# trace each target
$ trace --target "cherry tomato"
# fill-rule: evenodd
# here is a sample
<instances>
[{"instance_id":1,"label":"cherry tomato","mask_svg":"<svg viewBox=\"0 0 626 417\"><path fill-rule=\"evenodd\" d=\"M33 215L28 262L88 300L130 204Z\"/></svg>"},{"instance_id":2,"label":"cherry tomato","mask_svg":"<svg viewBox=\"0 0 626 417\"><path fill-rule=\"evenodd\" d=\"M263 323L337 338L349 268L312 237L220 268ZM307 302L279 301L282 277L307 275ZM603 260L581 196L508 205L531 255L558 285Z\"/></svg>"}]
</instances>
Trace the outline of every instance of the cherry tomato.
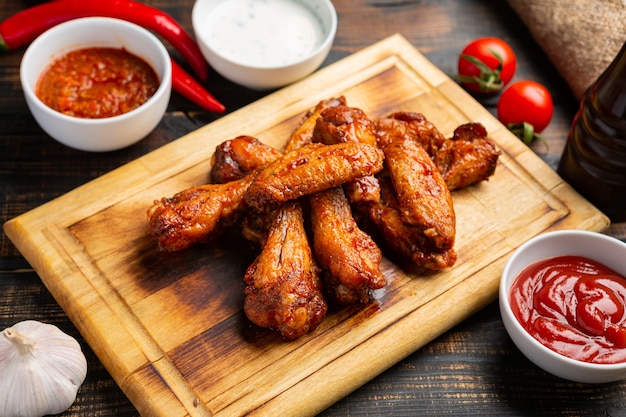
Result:
<instances>
[{"instance_id":1,"label":"cherry tomato","mask_svg":"<svg viewBox=\"0 0 626 417\"><path fill-rule=\"evenodd\" d=\"M551 120L553 115L553 100L548 90L542 85L533 81L519 81L509 86L501 95L498 102L497 109L498 118L504 125L518 124L527 123L532 125L535 133L540 133L547 127Z\"/></svg>"},{"instance_id":2,"label":"cherry tomato","mask_svg":"<svg viewBox=\"0 0 626 417\"><path fill-rule=\"evenodd\" d=\"M510 82L514 75L516 68L516 57L511 47L506 42L501 39L492 37L486 37L477 39L469 43L462 51L458 61L458 78L465 87L472 92L487 93L494 93L500 91L504 86Z\"/></svg>"}]
</instances>

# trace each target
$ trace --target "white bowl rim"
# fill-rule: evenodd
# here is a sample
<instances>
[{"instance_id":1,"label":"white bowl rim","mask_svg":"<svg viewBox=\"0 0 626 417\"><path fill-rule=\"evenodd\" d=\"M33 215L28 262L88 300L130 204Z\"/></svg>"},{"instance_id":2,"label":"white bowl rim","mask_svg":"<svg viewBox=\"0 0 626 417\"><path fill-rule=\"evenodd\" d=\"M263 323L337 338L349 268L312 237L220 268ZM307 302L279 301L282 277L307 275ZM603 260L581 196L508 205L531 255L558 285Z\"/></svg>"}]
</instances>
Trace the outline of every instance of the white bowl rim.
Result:
<instances>
[{"instance_id":1,"label":"white bowl rim","mask_svg":"<svg viewBox=\"0 0 626 417\"><path fill-rule=\"evenodd\" d=\"M556 360L564 362L569 365L589 370L600 371L615 371L626 368L626 361L613 364L592 363L574 359L552 350L541 343L526 331L515 316L512 311L510 303L510 288L513 282L516 277L511 277L509 271L514 261L529 247L535 244L539 241L557 237L568 236L602 240L622 247L626 253L626 244L618 239L612 237L601 233L584 230L557 230L543 233L536 236L530 239L518 247L509 258L503 270L502 277L499 288L499 295L501 310L501 314L506 314L509 318L510 323L515 327L517 331L525 337L533 346L544 354ZM587 258L593 259L592 255ZM505 280L508 275L510 278Z\"/></svg>"},{"instance_id":2,"label":"white bowl rim","mask_svg":"<svg viewBox=\"0 0 626 417\"><path fill-rule=\"evenodd\" d=\"M311 59L321 53L330 46L328 44L334 42L338 25L338 19L336 10L331 0L318 0L328 7L331 19L329 27L322 43L303 58L281 65L252 65L241 61L233 60L225 56L213 48L210 48L212 53L218 56L225 62L245 69L270 71L274 70L290 68L301 64ZM192 21L197 28L200 23L197 10L201 0L196 0L192 9ZM205 45L210 44L205 40L198 39L198 42L203 41ZM316 13L313 9L311 12Z\"/></svg>"},{"instance_id":3,"label":"white bowl rim","mask_svg":"<svg viewBox=\"0 0 626 417\"><path fill-rule=\"evenodd\" d=\"M58 117L63 120L81 125L94 125L107 124L113 121L122 120L131 118L137 113L141 111L160 96L166 93L171 87L172 70L168 51L162 43L156 36L146 29L136 24L121 19L105 17L82 17L61 23L49 29L37 37L27 48L22 58L22 62L42 43L59 32L70 28L83 26L95 23L100 23L127 27L141 32L154 42L158 49L168 57L164 67L164 73L159 82L159 86L155 92L148 100L138 107L128 112L118 115L101 118L85 118L72 116L62 113L51 108L41 101L34 91L29 83L24 83L22 86L23 91L46 113ZM75 47L68 48L64 53L88 47L87 43L81 43L77 41ZM20 69L20 76L25 78L25 69L21 64ZM41 76L41 71L37 76Z\"/></svg>"}]
</instances>

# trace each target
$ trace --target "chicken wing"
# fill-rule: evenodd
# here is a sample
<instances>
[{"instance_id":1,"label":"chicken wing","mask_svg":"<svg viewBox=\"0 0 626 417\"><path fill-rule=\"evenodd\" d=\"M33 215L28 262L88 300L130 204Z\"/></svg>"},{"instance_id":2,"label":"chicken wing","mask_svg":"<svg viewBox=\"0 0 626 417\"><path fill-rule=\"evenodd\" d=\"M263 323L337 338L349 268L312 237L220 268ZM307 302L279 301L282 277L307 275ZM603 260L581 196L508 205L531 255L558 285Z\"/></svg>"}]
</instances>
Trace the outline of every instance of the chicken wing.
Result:
<instances>
[{"instance_id":1,"label":"chicken wing","mask_svg":"<svg viewBox=\"0 0 626 417\"><path fill-rule=\"evenodd\" d=\"M247 175L273 161L283 154L276 149L259 141L258 139L250 136L240 136L233 139L227 140L218 145L212 157L210 177L212 183L224 183L242 178Z\"/></svg>"},{"instance_id":2,"label":"chicken wing","mask_svg":"<svg viewBox=\"0 0 626 417\"><path fill-rule=\"evenodd\" d=\"M496 148L494 143L487 137L487 130L479 123L469 123L460 126L455 129L453 137L445 141L434 156L434 162L450 190L460 189L487 179L494 174L500 153Z\"/></svg>"},{"instance_id":3,"label":"chicken wing","mask_svg":"<svg viewBox=\"0 0 626 417\"><path fill-rule=\"evenodd\" d=\"M389 178L379 178L381 194L381 198L379 204L369 204L369 216L380 232L387 245L395 251L408 257L417 265L432 270L439 270L453 266L458 256L453 248L439 248L424 233L422 228L405 222L399 208L394 189Z\"/></svg>"},{"instance_id":4,"label":"chicken wing","mask_svg":"<svg viewBox=\"0 0 626 417\"><path fill-rule=\"evenodd\" d=\"M332 296L340 303L351 303L357 301L367 301L369 297L369 290L383 288L386 284L386 279L380 269L380 263L382 259L381 251L371 237L360 229L354 219L347 199L341 187L336 187L310 195L311 217L313 236L313 249L319 265L331 281L328 286L333 292Z\"/></svg>"},{"instance_id":5,"label":"chicken wing","mask_svg":"<svg viewBox=\"0 0 626 417\"><path fill-rule=\"evenodd\" d=\"M335 145L310 144L300 149L294 150L284 155L264 168L256 175L246 194L245 199L249 207L258 212L262 212L272 210L284 203L302 196L337 186L362 176L371 175L381 170L383 166L383 153L377 148L370 145L358 143L344 143Z\"/></svg>"},{"instance_id":6,"label":"chicken wing","mask_svg":"<svg viewBox=\"0 0 626 417\"><path fill-rule=\"evenodd\" d=\"M349 107L344 104L323 110L316 122L313 134L313 141L328 144L326 145L349 142L358 142L377 146L377 138L374 132L374 124L361 109ZM370 200L377 202L379 197L378 185L373 176L364 176L344 184L344 190L350 202L355 205L369 204Z\"/></svg>"},{"instance_id":7,"label":"chicken wing","mask_svg":"<svg viewBox=\"0 0 626 417\"><path fill-rule=\"evenodd\" d=\"M345 105L338 105L324 110L316 121L312 137L313 142L323 143L327 145L348 142L358 142L376 146L377 140L373 130L374 126L372 122L361 109L357 108L349 107Z\"/></svg>"},{"instance_id":8,"label":"chicken wing","mask_svg":"<svg viewBox=\"0 0 626 417\"><path fill-rule=\"evenodd\" d=\"M375 132L380 146L383 147L387 144L402 139L409 139L417 142L432 157L444 143L445 138L441 133L423 114L414 112L396 112L384 118L378 119L375 123L376 128Z\"/></svg>"},{"instance_id":9,"label":"chicken wing","mask_svg":"<svg viewBox=\"0 0 626 417\"><path fill-rule=\"evenodd\" d=\"M313 233L313 250L315 257L323 271L325 292L340 303L366 302L370 296L370 289L382 288L386 283L386 279L380 270L380 264L382 257L380 250L371 237L359 229L353 217L349 204L341 187L335 187L309 195L311 211L311 226ZM368 123L369 145L376 146L376 139L371 129L371 123L361 110L345 107L345 98L320 102L313 111L309 112L305 121L293 134L285 149L295 150L312 141L324 143L328 145L349 141L358 142L357 131L361 134L364 130L355 129L358 125L357 119L363 124ZM315 139L315 135L320 133L320 129L324 129L325 134L329 136L328 140ZM345 130L345 134L340 133Z\"/></svg>"},{"instance_id":10,"label":"chicken wing","mask_svg":"<svg viewBox=\"0 0 626 417\"><path fill-rule=\"evenodd\" d=\"M333 98L320 101L315 108L307 112L296 130L291 134L289 139L282 150L286 153L295 150L312 143L312 137L313 131L316 121L321 113L326 109L341 105L345 105L346 101L344 96Z\"/></svg>"},{"instance_id":11,"label":"chicken wing","mask_svg":"<svg viewBox=\"0 0 626 417\"><path fill-rule=\"evenodd\" d=\"M318 268L313 258L306 234L301 206L296 201L286 204L274 211L274 219L261 253L246 271L244 279L247 285L245 291L244 311L249 320L259 326L279 331L284 338L293 340L317 328L326 313L327 305L323 297Z\"/></svg>"},{"instance_id":12,"label":"chicken wing","mask_svg":"<svg viewBox=\"0 0 626 417\"><path fill-rule=\"evenodd\" d=\"M447 139L439 132L437 128L420 113L406 112L399 112L376 121L376 132L380 146L402 138L411 139L419 143L434 161L444 180L449 190L459 189L487 179L494 174L500 152L496 148L494 143L488 138L486 129L480 123L467 123L456 128L452 138Z\"/></svg>"},{"instance_id":13,"label":"chicken wing","mask_svg":"<svg viewBox=\"0 0 626 417\"><path fill-rule=\"evenodd\" d=\"M420 228L425 236L431 240L437 248L448 249L454 246L456 227L456 219L451 194L431 158L422 147L416 141L405 138L395 138L391 142L384 144L383 149L387 168L397 196L398 207L403 221L412 226Z\"/></svg>"},{"instance_id":14,"label":"chicken wing","mask_svg":"<svg viewBox=\"0 0 626 417\"><path fill-rule=\"evenodd\" d=\"M211 184L190 188L177 193L173 197L156 200L147 213L150 233L157 238L159 250L171 252L187 248L199 242L205 241L222 230L236 222L245 209L244 196L254 176L249 176L242 179L224 184Z\"/></svg>"}]
</instances>

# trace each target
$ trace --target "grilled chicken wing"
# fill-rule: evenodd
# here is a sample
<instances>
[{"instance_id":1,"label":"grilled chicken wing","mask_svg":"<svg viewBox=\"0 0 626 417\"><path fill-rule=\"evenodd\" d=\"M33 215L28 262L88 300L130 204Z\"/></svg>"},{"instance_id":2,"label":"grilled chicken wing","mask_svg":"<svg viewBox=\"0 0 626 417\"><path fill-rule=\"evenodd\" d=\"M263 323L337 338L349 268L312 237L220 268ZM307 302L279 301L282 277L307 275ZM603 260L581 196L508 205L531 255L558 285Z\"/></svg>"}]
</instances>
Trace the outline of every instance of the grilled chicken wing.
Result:
<instances>
[{"instance_id":1,"label":"grilled chicken wing","mask_svg":"<svg viewBox=\"0 0 626 417\"><path fill-rule=\"evenodd\" d=\"M451 194L431 158L421 146L413 140L404 138L397 138L383 146L386 164L397 197L398 207L403 221L422 230L424 235L434 243L436 247L443 249L453 248L455 238L456 222L454 209Z\"/></svg>"},{"instance_id":2,"label":"grilled chicken wing","mask_svg":"<svg viewBox=\"0 0 626 417\"><path fill-rule=\"evenodd\" d=\"M328 144L326 145L349 142L358 142L377 146L377 138L374 132L374 124L361 109L349 107L344 104L327 109L322 112L316 122L313 134L313 141ZM376 202L379 197L378 183L373 176L364 176L344 184L344 190L350 202L355 205L367 204L371 201Z\"/></svg>"},{"instance_id":3,"label":"grilled chicken wing","mask_svg":"<svg viewBox=\"0 0 626 417\"><path fill-rule=\"evenodd\" d=\"M267 166L256 175L246 194L246 203L255 211L262 212L271 210L290 200L309 194L337 186L362 176L371 175L381 170L383 166L383 153L375 147L369 145L357 143L344 143L335 145L310 144L302 148L291 151Z\"/></svg>"},{"instance_id":4,"label":"grilled chicken wing","mask_svg":"<svg viewBox=\"0 0 626 417\"><path fill-rule=\"evenodd\" d=\"M411 139L419 143L434 161L444 180L449 190L459 189L487 179L494 173L500 153L496 148L494 143L488 138L486 129L480 123L467 123L456 128L452 138L446 139L421 113L405 112L399 112L376 121L376 133L381 146L401 138Z\"/></svg>"},{"instance_id":5,"label":"grilled chicken wing","mask_svg":"<svg viewBox=\"0 0 626 417\"><path fill-rule=\"evenodd\" d=\"M312 139L313 131L316 121L321 113L326 109L341 105L345 105L346 101L344 96L333 98L320 101L315 108L306 113L297 129L293 132L282 150L286 153L295 150L312 143Z\"/></svg>"},{"instance_id":6,"label":"grilled chicken wing","mask_svg":"<svg viewBox=\"0 0 626 417\"><path fill-rule=\"evenodd\" d=\"M210 177L212 183L224 183L240 179L280 157L282 153L274 148L261 142L256 138L249 136L239 136L233 139L227 140L218 145L212 157Z\"/></svg>"},{"instance_id":7,"label":"grilled chicken wing","mask_svg":"<svg viewBox=\"0 0 626 417\"><path fill-rule=\"evenodd\" d=\"M455 129L453 137L445 141L433 157L434 161L449 189L453 191L487 179L494 174L500 153L496 148L494 143L487 137L487 130L479 123L469 123L460 126Z\"/></svg>"},{"instance_id":8,"label":"grilled chicken wing","mask_svg":"<svg viewBox=\"0 0 626 417\"><path fill-rule=\"evenodd\" d=\"M386 284L386 279L380 270L380 264L382 257L381 251L371 237L360 229L354 219L347 199L341 187L336 187L313 194L309 198L311 209L311 219L313 235L313 248L318 263L330 280L329 287L333 292L332 296L341 303L351 303L357 301L366 301L369 297L369 290L383 288Z\"/></svg>"},{"instance_id":9,"label":"grilled chicken wing","mask_svg":"<svg viewBox=\"0 0 626 417\"><path fill-rule=\"evenodd\" d=\"M147 211L150 233L158 239L158 248L163 251L178 251L208 239L213 235L236 222L245 209L244 196L254 176L249 176L242 179L224 184L211 184L190 188L182 191L169 198L163 198L154 202L153 206Z\"/></svg>"},{"instance_id":10,"label":"grilled chicken wing","mask_svg":"<svg viewBox=\"0 0 626 417\"><path fill-rule=\"evenodd\" d=\"M300 204L294 201L286 204L274 211L274 219L261 253L247 270L244 278L247 285L245 291L244 311L249 320L259 326L279 331L283 337L293 340L317 328L326 313L327 305L323 298L318 268L313 258L306 234Z\"/></svg>"},{"instance_id":11,"label":"grilled chicken wing","mask_svg":"<svg viewBox=\"0 0 626 417\"><path fill-rule=\"evenodd\" d=\"M325 292L340 303L366 302L370 296L370 289L382 288L386 283L386 279L380 270L380 264L382 257L380 250L371 237L359 229L353 217L349 204L341 187L335 187L309 195L311 211L311 226L313 233L313 249L315 257L323 271ZM376 146L376 139L371 129L371 123L361 110L345 107L345 98L341 98L320 102L291 137L285 149L295 150L312 141L328 145L351 141L358 142L357 134L361 135L365 130L358 127L367 123L370 145ZM321 140L319 136L322 130L328 140Z\"/></svg>"},{"instance_id":12,"label":"grilled chicken wing","mask_svg":"<svg viewBox=\"0 0 626 417\"><path fill-rule=\"evenodd\" d=\"M361 109L349 107L345 105L338 105L324 110L316 121L315 127L312 137L313 142L323 143L328 145L332 144L348 142L358 142L376 146L377 140L373 130L374 125L371 121Z\"/></svg>"},{"instance_id":13,"label":"grilled chicken wing","mask_svg":"<svg viewBox=\"0 0 626 417\"><path fill-rule=\"evenodd\" d=\"M375 122L376 128L376 135L380 146L384 147L385 145L400 139L409 139L417 142L432 157L437 152L444 142L445 138L437 128L421 113L409 112L396 112L384 118L379 119Z\"/></svg>"},{"instance_id":14,"label":"grilled chicken wing","mask_svg":"<svg viewBox=\"0 0 626 417\"><path fill-rule=\"evenodd\" d=\"M388 177L380 179L381 198L379 204L369 204L369 216L380 232L383 238L390 248L408 257L417 265L432 270L440 270L452 266L456 262L457 256L454 248L438 248L433 241L424 234L424 230L420 227L409 224L405 222L399 208L394 189Z\"/></svg>"}]
</instances>

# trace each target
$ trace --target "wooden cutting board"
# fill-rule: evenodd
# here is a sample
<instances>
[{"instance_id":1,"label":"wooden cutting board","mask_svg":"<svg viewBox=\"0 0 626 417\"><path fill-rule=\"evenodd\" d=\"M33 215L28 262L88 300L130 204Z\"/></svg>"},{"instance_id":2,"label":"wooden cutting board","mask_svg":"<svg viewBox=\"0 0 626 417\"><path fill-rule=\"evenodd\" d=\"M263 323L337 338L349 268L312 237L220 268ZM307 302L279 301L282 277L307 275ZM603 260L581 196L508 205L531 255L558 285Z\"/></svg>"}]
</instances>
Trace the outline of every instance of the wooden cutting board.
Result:
<instances>
[{"instance_id":1,"label":"wooden cutting board","mask_svg":"<svg viewBox=\"0 0 626 417\"><path fill-rule=\"evenodd\" d=\"M547 165L452 80L434 66L397 34L322 70L303 81L279 91L6 223L5 230L137 409L143 416L303 416L316 414L497 298L500 273L511 251L531 237L553 229L582 229L601 231L609 227L608 219L568 186ZM146 211L154 200L207 181L210 159L216 144L242 134L252 135L275 147L281 147L302 116L320 100L344 94L349 105L362 108L372 119L397 111L422 111L448 138L456 126L470 121L483 123L502 152L496 172L489 181L453 193L457 222L458 263L447 271L419 273L407 261L387 252L382 265L390 285L375 294L375 300L367 305L332 309L316 331L294 342L284 342L275 333L255 327L243 315L243 273L258 251L234 232L214 244L200 245L173 255L158 254L154 239L147 234Z\"/></svg>"}]
</instances>

